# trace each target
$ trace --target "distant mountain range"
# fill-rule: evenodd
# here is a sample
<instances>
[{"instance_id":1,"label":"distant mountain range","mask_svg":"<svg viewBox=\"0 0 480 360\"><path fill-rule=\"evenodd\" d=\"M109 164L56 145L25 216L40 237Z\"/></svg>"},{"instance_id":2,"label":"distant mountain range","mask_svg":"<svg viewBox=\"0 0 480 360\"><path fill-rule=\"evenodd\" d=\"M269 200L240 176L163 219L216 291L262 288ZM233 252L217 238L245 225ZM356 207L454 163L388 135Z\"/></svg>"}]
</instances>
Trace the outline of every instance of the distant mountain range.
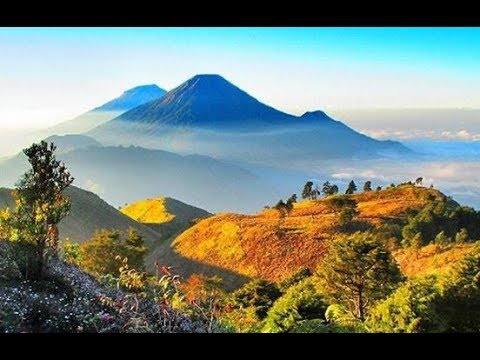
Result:
<instances>
[{"instance_id":1,"label":"distant mountain range","mask_svg":"<svg viewBox=\"0 0 480 360\"><path fill-rule=\"evenodd\" d=\"M161 98L167 92L154 84L152 85L144 85L135 87L126 91L120 96L106 103L72 119L61 123L43 131L44 136L54 135L75 134L79 134L90 130L116 117L129 110L154 100Z\"/></svg>"},{"instance_id":2,"label":"distant mountain range","mask_svg":"<svg viewBox=\"0 0 480 360\"><path fill-rule=\"evenodd\" d=\"M252 161L262 160L266 162L282 160L286 158L360 158L376 156L398 156L410 150L396 141L379 141L359 133L340 122L332 119L322 111L308 112L301 116L294 116L275 109L260 102L219 75L197 75L187 81L158 99L132 109L86 133L106 144L132 144L184 153L194 153L230 159Z\"/></svg>"},{"instance_id":3,"label":"distant mountain range","mask_svg":"<svg viewBox=\"0 0 480 360\"><path fill-rule=\"evenodd\" d=\"M48 138L59 145L57 153L60 160L64 161L74 177L76 186L95 192L112 205L117 206L162 194L205 209L211 212L223 211L227 209L231 211L248 212L270 203L276 198L280 196L280 192L266 182L262 181L251 172L231 163L199 155L188 155L184 156L169 152L138 147L109 146L105 147L87 136L75 135ZM24 153L20 153L14 157L6 160L0 164L0 185L11 187L29 167Z\"/></svg>"}]
</instances>

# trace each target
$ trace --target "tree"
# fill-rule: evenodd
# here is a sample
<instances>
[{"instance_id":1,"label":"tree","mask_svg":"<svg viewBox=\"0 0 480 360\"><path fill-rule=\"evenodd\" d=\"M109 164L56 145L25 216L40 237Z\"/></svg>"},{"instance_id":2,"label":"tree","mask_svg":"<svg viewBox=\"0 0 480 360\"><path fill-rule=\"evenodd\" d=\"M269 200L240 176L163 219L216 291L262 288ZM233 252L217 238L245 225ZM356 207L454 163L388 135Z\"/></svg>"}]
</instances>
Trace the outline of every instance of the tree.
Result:
<instances>
[{"instance_id":1,"label":"tree","mask_svg":"<svg viewBox=\"0 0 480 360\"><path fill-rule=\"evenodd\" d=\"M285 204L285 209L288 215L293 210L294 206L293 204L297 202L297 196L296 194L292 194L287 200L287 201Z\"/></svg>"},{"instance_id":2,"label":"tree","mask_svg":"<svg viewBox=\"0 0 480 360\"><path fill-rule=\"evenodd\" d=\"M415 180L415 184L418 185L420 185L421 186L423 181L423 177L419 177Z\"/></svg>"},{"instance_id":3,"label":"tree","mask_svg":"<svg viewBox=\"0 0 480 360\"><path fill-rule=\"evenodd\" d=\"M419 249L423 246L423 240L422 235L419 231L413 238L411 241L411 245L413 248L418 250Z\"/></svg>"},{"instance_id":4,"label":"tree","mask_svg":"<svg viewBox=\"0 0 480 360\"><path fill-rule=\"evenodd\" d=\"M361 321L365 321L366 311L376 300L387 297L402 279L400 271L398 266L388 250L383 244L375 240L369 233L357 233L334 241L319 270L319 275L322 280L324 291L330 296L332 301L338 301L349 310L351 314Z\"/></svg>"},{"instance_id":5,"label":"tree","mask_svg":"<svg viewBox=\"0 0 480 360\"><path fill-rule=\"evenodd\" d=\"M435 276L426 276L428 277L411 280L399 288L385 300L379 303L372 311L367 321L370 331L386 333L409 333L440 332L445 331L445 325L440 313L437 305L441 296L441 291Z\"/></svg>"},{"instance_id":6,"label":"tree","mask_svg":"<svg viewBox=\"0 0 480 360\"><path fill-rule=\"evenodd\" d=\"M146 254L146 249L143 238L138 231L131 227L127 231L125 243L126 251L128 259L129 266L135 269L140 270L144 270L144 258Z\"/></svg>"},{"instance_id":7,"label":"tree","mask_svg":"<svg viewBox=\"0 0 480 360\"><path fill-rule=\"evenodd\" d=\"M330 183L331 182L327 181L323 184L322 190L321 192L323 193L325 197L337 194L338 192L338 186L334 184L330 184Z\"/></svg>"},{"instance_id":8,"label":"tree","mask_svg":"<svg viewBox=\"0 0 480 360\"><path fill-rule=\"evenodd\" d=\"M453 270L447 278L439 310L448 326L447 332L478 332L480 320L480 245L477 244L471 253L466 256Z\"/></svg>"},{"instance_id":9,"label":"tree","mask_svg":"<svg viewBox=\"0 0 480 360\"><path fill-rule=\"evenodd\" d=\"M129 268L137 270L143 270L146 251L142 238L134 229L129 229L126 233L122 233L116 230L103 230L97 231L91 239L83 243L80 247L82 260L80 266L95 276L111 275L118 276L121 263L116 257L127 258Z\"/></svg>"},{"instance_id":10,"label":"tree","mask_svg":"<svg viewBox=\"0 0 480 360\"><path fill-rule=\"evenodd\" d=\"M337 196L331 197L325 200L325 204L331 211L335 212L339 212L344 209L348 208L355 209L357 208L357 201L354 199L350 197L344 195L341 195Z\"/></svg>"},{"instance_id":11,"label":"tree","mask_svg":"<svg viewBox=\"0 0 480 360\"><path fill-rule=\"evenodd\" d=\"M280 217L284 217L288 212L286 203L285 203L281 198L274 207L279 213Z\"/></svg>"},{"instance_id":12,"label":"tree","mask_svg":"<svg viewBox=\"0 0 480 360\"><path fill-rule=\"evenodd\" d=\"M331 187L331 195L334 195L338 193L339 189L337 185L333 184Z\"/></svg>"},{"instance_id":13,"label":"tree","mask_svg":"<svg viewBox=\"0 0 480 360\"><path fill-rule=\"evenodd\" d=\"M13 232L13 239L32 247L32 251L27 261L30 271L26 276L33 278L42 278L47 263L50 256L57 256L59 235L58 224L69 212L71 205L70 199L63 194L64 190L75 180L62 162L57 161L54 154L56 147L53 143L48 144L44 140L38 144L34 144L23 151L31 165L31 169L25 173L18 183L13 194L16 208L9 217L9 225Z\"/></svg>"},{"instance_id":14,"label":"tree","mask_svg":"<svg viewBox=\"0 0 480 360\"><path fill-rule=\"evenodd\" d=\"M247 283L231 294L231 299L233 307L238 308L246 308L251 307L255 308L255 312L259 319L262 319L266 316L267 312L273 304L281 295L278 287L274 284L262 279L256 279Z\"/></svg>"},{"instance_id":15,"label":"tree","mask_svg":"<svg viewBox=\"0 0 480 360\"><path fill-rule=\"evenodd\" d=\"M448 237L445 233L443 230L437 234L434 240L435 244L442 246L448 245L448 244L452 242L452 239Z\"/></svg>"},{"instance_id":16,"label":"tree","mask_svg":"<svg viewBox=\"0 0 480 360\"><path fill-rule=\"evenodd\" d=\"M377 186L376 191L381 191L382 189L382 187L381 186Z\"/></svg>"},{"instance_id":17,"label":"tree","mask_svg":"<svg viewBox=\"0 0 480 360\"><path fill-rule=\"evenodd\" d=\"M346 226L351 223L354 219L356 217L359 215L359 211L354 208L347 207L340 211L339 218L338 218L340 227L341 226Z\"/></svg>"},{"instance_id":18,"label":"tree","mask_svg":"<svg viewBox=\"0 0 480 360\"><path fill-rule=\"evenodd\" d=\"M357 187L354 181L352 180L349 184L345 192L345 194L349 195L353 194L357 191Z\"/></svg>"},{"instance_id":19,"label":"tree","mask_svg":"<svg viewBox=\"0 0 480 360\"><path fill-rule=\"evenodd\" d=\"M308 181L304 186L304 188L302 192L302 198L305 199L310 199L311 197L313 187L313 183L312 181Z\"/></svg>"},{"instance_id":20,"label":"tree","mask_svg":"<svg viewBox=\"0 0 480 360\"><path fill-rule=\"evenodd\" d=\"M464 228L462 228L455 236L455 242L458 244L462 244L468 242L469 238L469 236L468 231Z\"/></svg>"},{"instance_id":21,"label":"tree","mask_svg":"<svg viewBox=\"0 0 480 360\"><path fill-rule=\"evenodd\" d=\"M316 319L325 320L325 312L328 306L323 295L318 292L312 278L308 278L289 288L284 295L274 302L265 319L265 324L264 331L269 332L288 332L301 321L311 319Z\"/></svg>"},{"instance_id":22,"label":"tree","mask_svg":"<svg viewBox=\"0 0 480 360\"><path fill-rule=\"evenodd\" d=\"M364 183L363 190L365 192L373 191L372 190L371 185L371 181L367 181Z\"/></svg>"}]
</instances>

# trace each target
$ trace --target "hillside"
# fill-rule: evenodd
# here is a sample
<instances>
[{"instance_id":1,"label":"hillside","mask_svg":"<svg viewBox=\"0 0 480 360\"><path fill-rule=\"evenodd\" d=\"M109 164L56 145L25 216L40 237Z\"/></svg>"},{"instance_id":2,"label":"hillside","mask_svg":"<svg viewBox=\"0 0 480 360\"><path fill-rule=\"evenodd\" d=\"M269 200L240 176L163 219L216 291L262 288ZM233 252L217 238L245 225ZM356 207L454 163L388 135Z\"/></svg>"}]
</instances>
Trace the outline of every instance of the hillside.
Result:
<instances>
[{"instance_id":1,"label":"hillside","mask_svg":"<svg viewBox=\"0 0 480 360\"><path fill-rule=\"evenodd\" d=\"M118 145L126 145L130 144L184 153L198 153L204 155L231 159L270 162L279 161L285 157L294 158L343 158L399 155L410 152L407 148L398 142L376 140L354 130L339 121L334 120L322 111L308 112L301 116L295 116L278 110L261 102L219 75L212 74L194 76L166 94L162 98L134 108L86 133L105 144Z\"/></svg>"},{"instance_id":2,"label":"hillside","mask_svg":"<svg viewBox=\"0 0 480 360\"><path fill-rule=\"evenodd\" d=\"M122 213L162 234L162 239L174 237L193 225L195 221L211 216L212 214L204 210L187 204L178 200L167 197L159 197L142 200L132 203L125 206L120 209Z\"/></svg>"},{"instance_id":3,"label":"hillside","mask_svg":"<svg viewBox=\"0 0 480 360\"><path fill-rule=\"evenodd\" d=\"M91 238L96 230L109 229L125 230L132 227L139 231L144 237L147 243L153 244L161 235L150 228L135 221L108 204L98 196L91 192L74 187L71 187L66 190L66 194L71 197L72 205L70 213L66 218L61 221L59 229L61 239L68 238L74 242L81 243ZM11 195L11 190L6 188L0 188L0 208L9 207L13 205L13 201Z\"/></svg>"},{"instance_id":4,"label":"hillside","mask_svg":"<svg viewBox=\"0 0 480 360\"><path fill-rule=\"evenodd\" d=\"M327 207L324 200L312 200L298 202L288 217L281 218L275 209L267 209L255 215L244 215L224 213L203 220L183 233L174 240L170 249L164 247L154 255L159 262L173 265L185 274L201 270L213 275L216 269L220 268L245 277L262 277L272 281L278 281L287 278L303 266L314 268L319 264L328 248L329 241L336 237L340 232L334 224L338 216ZM403 186L384 190L352 195L358 201L359 219L365 226L376 225L406 219L407 213L413 209L420 209L433 199L447 202L447 198L437 190L410 186ZM240 279L230 275L226 280L227 285L237 285ZM187 269L182 268L188 259L189 265Z\"/></svg>"}]
</instances>

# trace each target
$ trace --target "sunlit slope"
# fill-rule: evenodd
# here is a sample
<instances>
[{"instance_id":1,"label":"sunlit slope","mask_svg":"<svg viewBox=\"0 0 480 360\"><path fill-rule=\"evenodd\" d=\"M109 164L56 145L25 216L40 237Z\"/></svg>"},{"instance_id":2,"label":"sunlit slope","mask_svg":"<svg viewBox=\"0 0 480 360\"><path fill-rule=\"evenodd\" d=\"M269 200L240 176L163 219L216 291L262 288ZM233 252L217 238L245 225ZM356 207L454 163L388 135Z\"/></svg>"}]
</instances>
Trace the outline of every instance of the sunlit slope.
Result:
<instances>
[{"instance_id":1,"label":"sunlit slope","mask_svg":"<svg viewBox=\"0 0 480 360\"><path fill-rule=\"evenodd\" d=\"M183 257L197 262L225 269L249 277L262 277L275 282L286 278L303 266L314 268L319 264L328 248L328 242L340 234L335 224L338 215L327 206L324 200L298 202L289 216L281 218L276 210L269 209L255 215L221 214L203 220L177 237L172 245L174 252ZM437 190L410 186L403 186L384 190L352 195L358 202L359 220L372 225L379 225L387 221L406 219L409 209L420 209L432 200L448 201L446 197ZM168 263L167 257L157 254L162 261Z\"/></svg>"},{"instance_id":2,"label":"sunlit slope","mask_svg":"<svg viewBox=\"0 0 480 360\"><path fill-rule=\"evenodd\" d=\"M169 236L176 235L192 225L196 220L211 216L209 212L168 197L157 197L143 200L129 204L120 209L122 213L137 221L146 225L153 229L161 232L164 238Z\"/></svg>"},{"instance_id":3,"label":"sunlit slope","mask_svg":"<svg viewBox=\"0 0 480 360\"><path fill-rule=\"evenodd\" d=\"M394 253L395 258L399 264L403 273L408 277L412 277L437 274L438 275L445 274L450 270L463 258L471 252L474 248L476 244L457 244L446 247L441 247L433 243L418 250L416 250L411 248L399 250Z\"/></svg>"}]
</instances>

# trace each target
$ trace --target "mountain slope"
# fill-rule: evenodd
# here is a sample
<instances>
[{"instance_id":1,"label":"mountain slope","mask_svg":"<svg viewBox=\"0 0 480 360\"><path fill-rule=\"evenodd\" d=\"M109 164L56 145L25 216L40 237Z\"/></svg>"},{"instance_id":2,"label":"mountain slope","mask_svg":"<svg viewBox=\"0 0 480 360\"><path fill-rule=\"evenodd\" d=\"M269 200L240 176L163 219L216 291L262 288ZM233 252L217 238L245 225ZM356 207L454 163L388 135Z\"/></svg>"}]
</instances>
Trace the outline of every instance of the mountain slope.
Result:
<instances>
[{"instance_id":1,"label":"mountain slope","mask_svg":"<svg viewBox=\"0 0 480 360\"><path fill-rule=\"evenodd\" d=\"M155 250L155 261L174 266L186 276L196 272L203 272L206 265L232 272L244 277L260 277L273 281L279 281L287 278L304 266L315 269L328 249L329 242L339 235L339 230L335 225L338 215L328 208L324 200L304 201L297 203L289 216L281 219L275 209L265 210L255 215L244 215L227 213L219 214L201 221L177 237L172 244L164 244ZM420 209L433 199L446 202L447 198L437 190L410 186L404 186L380 191L357 194L353 196L358 202L359 220L366 226L377 226L387 222L405 220L410 209ZM231 276L226 279L227 286L238 286L240 279ZM182 266L187 260L199 265L186 268ZM215 271L208 269L206 274L214 275Z\"/></svg>"},{"instance_id":2,"label":"mountain slope","mask_svg":"<svg viewBox=\"0 0 480 360\"><path fill-rule=\"evenodd\" d=\"M148 227L135 221L108 204L94 193L80 189L76 187L70 187L65 192L71 199L72 203L72 207L69 215L61 221L59 228L61 239L68 238L73 242L81 243L91 238L95 231L103 229L111 229L126 230L130 227L134 228L142 234L148 244L152 244L162 235ZM11 196L11 190L6 188L0 188L0 208L9 207L13 206L13 200Z\"/></svg>"},{"instance_id":3,"label":"mountain slope","mask_svg":"<svg viewBox=\"0 0 480 360\"><path fill-rule=\"evenodd\" d=\"M333 120L322 111L308 112L299 117L279 111L260 102L245 92L218 75L196 75L161 98L130 110L116 118L92 130L87 134L109 144L133 144L186 153L194 152L211 156L241 160L254 160L269 161L282 159L289 154L291 158L299 156L313 158L384 156L390 154L398 155L410 151L398 142L379 141L359 133L340 122Z\"/></svg>"},{"instance_id":4,"label":"mountain slope","mask_svg":"<svg viewBox=\"0 0 480 360\"><path fill-rule=\"evenodd\" d=\"M160 98L167 92L156 85L141 85L125 91L122 95L106 103L72 119L61 123L50 128L42 132L42 137L48 136L54 134L58 135L69 134L79 134L90 130L97 126L102 124L116 117L124 112L153 100Z\"/></svg>"},{"instance_id":5,"label":"mountain slope","mask_svg":"<svg viewBox=\"0 0 480 360\"><path fill-rule=\"evenodd\" d=\"M122 213L162 234L163 237L170 237L178 235L189 227L193 225L194 221L213 215L202 209L198 208L168 197L158 197L143 200L132 203L125 206L120 209Z\"/></svg>"}]
</instances>

